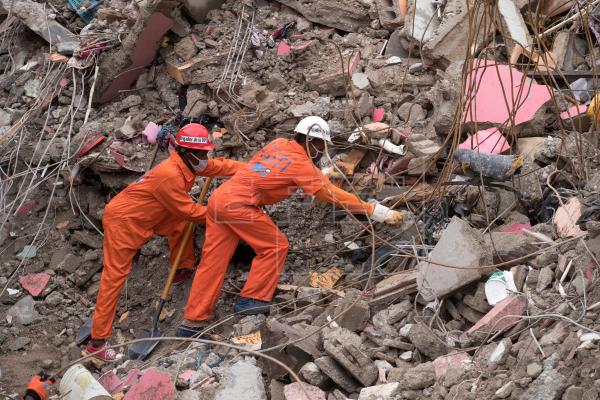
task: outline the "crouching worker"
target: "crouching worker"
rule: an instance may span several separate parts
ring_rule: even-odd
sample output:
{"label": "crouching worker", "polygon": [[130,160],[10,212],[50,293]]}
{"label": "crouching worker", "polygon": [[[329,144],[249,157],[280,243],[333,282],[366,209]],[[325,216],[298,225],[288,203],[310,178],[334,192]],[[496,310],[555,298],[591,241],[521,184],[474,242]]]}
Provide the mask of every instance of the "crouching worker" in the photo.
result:
{"label": "crouching worker", "polygon": [[[91,338],[86,347],[88,353],[97,353],[94,357],[102,361],[113,361],[121,357],[112,349],[106,348],[106,340],[111,334],[113,322],[121,291],[131,270],[133,259],[139,249],[155,234],[167,236],[170,255],[170,263],[174,262],[180,242],[189,223],[205,223],[206,207],[194,202],[189,193],[197,176],[215,177],[233,175],[246,164],[240,162],[221,158],[209,160],[208,153],[215,148],[210,140],[208,130],[202,125],[193,123],[183,126],[178,132],[175,139],[176,150],[171,153],[170,157],[151,170],[112,199],[105,208],[103,219],[104,238],[103,247],[103,260],[104,266],[92,321]],[[192,275],[195,262],[193,241],[191,237],[184,247],[179,270],[174,281],[180,281]]]}
{"label": "crouching worker", "polygon": [[197,335],[207,324],[220,293],[227,267],[240,240],[246,242],[256,253],[246,282],[234,307],[234,311],[247,314],[263,313],[268,311],[288,252],[288,242],[286,238],[261,207],[279,202],[287,198],[300,187],[304,192],[330,203],[342,206],[350,211],[366,214],[375,221],[393,224],[403,221],[403,214],[378,204],[374,205],[363,201],[356,196],[333,185],[314,164],[322,156],[326,141],[331,143],[329,126],[323,119],[313,116],[302,119],[295,128],[295,138],[291,140],[280,138],[274,140],[259,151],[236,175],[216,189],[209,200],[206,218],[206,233],[201,262],[196,273],[185,310],[184,319],[176,334],[184,337]]}

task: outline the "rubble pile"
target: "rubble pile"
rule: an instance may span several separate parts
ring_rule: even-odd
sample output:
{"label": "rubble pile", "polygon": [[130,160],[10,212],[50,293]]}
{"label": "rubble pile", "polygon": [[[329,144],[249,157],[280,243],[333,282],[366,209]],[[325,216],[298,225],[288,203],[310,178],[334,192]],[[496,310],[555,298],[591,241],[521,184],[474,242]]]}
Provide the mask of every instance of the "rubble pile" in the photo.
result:
{"label": "rubble pile", "polygon": [[[600,391],[597,375],[600,337],[598,269],[600,254],[600,152],[597,129],[600,97],[596,93],[598,2],[500,0],[496,2],[389,0],[276,0],[194,2],[173,0],[123,1],[0,0],[0,174],[0,396],[17,399],[28,377],[43,368],[60,377],[71,363],[84,364],[112,398],[213,400],[396,399],[598,399]],[[242,244],[235,255],[206,341],[163,342],[148,360],[98,366],[81,357],[75,334],[92,313],[102,268],[102,217],[105,204],[118,192],[168,156],[160,133],[187,118],[201,118],[212,134],[217,155],[245,161],[275,137],[289,135],[300,118],[314,114],[331,125],[334,142],[318,165],[335,185],[397,209],[409,209],[416,218],[399,230],[319,203],[300,193],[265,209],[289,239],[290,251],[270,315],[238,316],[230,310],[247,276],[253,250]],[[142,247],[119,305],[113,340],[123,350],[149,320],[168,272],[168,245],[158,236]],[[161,318],[170,337],[181,320],[190,282],[176,286]],[[195,234],[196,249],[202,249],[203,228]]]}

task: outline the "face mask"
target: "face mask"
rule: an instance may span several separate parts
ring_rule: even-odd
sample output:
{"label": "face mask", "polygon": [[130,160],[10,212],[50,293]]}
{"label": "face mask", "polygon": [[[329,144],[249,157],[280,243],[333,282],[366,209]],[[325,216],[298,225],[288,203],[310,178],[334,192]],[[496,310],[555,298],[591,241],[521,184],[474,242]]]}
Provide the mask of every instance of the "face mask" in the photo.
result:
{"label": "face mask", "polygon": [[195,159],[196,163],[192,164],[193,169],[196,173],[200,173],[206,169],[208,163],[208,159],[201,159],[194,155],[195,154],[190,154],[191,157]]}

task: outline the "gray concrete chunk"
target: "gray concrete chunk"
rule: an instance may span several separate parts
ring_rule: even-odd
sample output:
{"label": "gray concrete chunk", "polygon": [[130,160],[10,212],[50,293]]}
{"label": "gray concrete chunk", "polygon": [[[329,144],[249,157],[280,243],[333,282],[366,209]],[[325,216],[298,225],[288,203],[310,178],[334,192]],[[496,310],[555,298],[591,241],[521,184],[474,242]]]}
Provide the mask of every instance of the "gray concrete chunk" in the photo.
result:
{"label": "gray concrete chunk", "polygon": [[[456,217],[453,217],[434,249],[429,255],[429,260],[443,265],[434,264],[427,262],[420,262],[417,267],[419,271],[417,278],[417,283],[421,294],[426,301],[431,301],[438,297],[442,297],[481,278],[482,272],[477,267],[486,264],[490,257],[482,245],[479,238],[481,235],[466,222]],[[460,268],[449,268],[442,265],[456,266]]]}

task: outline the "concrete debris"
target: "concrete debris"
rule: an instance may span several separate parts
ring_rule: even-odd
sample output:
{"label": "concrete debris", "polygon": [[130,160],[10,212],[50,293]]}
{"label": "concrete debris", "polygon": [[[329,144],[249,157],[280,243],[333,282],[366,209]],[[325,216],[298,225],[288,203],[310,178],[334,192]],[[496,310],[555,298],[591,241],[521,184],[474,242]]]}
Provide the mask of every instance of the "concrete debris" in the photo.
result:
{"label": "concrete debris", "polygon": [[216,393],[215,400],[226,400],[236,398],[242,398],[250,400],[266,400],[267,398],[261,371],[253,362],[241,360],[231,366],[225,373],[221,388]]}
{"label": "concrete debris", "polygon": [[347,392],[351,393],[357,390],[358,386],[357,382],[350,376],[344,370],[334,359],[328,356],[326,356],[315,359],[315,363],[324,374],[326,375],[334,382]]}
{"label": "concrete debris", "polygon": [[285,386],[284,391],[285,400],[326,400],[326,393],[317,387],[305,383],[295,382]]}
{"label": "concrete debris", "polygon": [[29,325],[38,320],[40,316],[34,307],[35,302],[31,296],[24,297],[7,310],[7,316],[12,317],[18,323],[25,326]]}
{"label": "concrete debris", "polygon": [[396,398],[401,389],[401,385],[397,382],[368,387],[361,389],[358,400],[392,400]]}
{"label": "concrete debris", "polygon": [[[329,124],[332,140],[316,165],[333,185],[401,212],[405,219],[401,225],[374,223],[360,212],[325,205],[293,186],[291,198],[263,209],[290,242],[269,315],[237,315],[230,310],[251,272],[253,251],[241,242],[235,253],[212,317],[209,338],[262,352],[280,363],[218,345],[194,342],[178,347],[160,344],[161,354],[143,367],[129,361],[99,367],[93,372],[113,397],[204,400],[245,399],[545,399],[598,399],[597,365],[600,298],[597,261],[600,256],[600,152],[599,147],[600,95],[596,95],[599,46],[593,33],[600,31],[600,9],[564,0],[525,1],[306,0],[250,1],[220,0],[96,1],[86,4],[0,0],[0,93],[0,146],[2,152],[2,205],[0,213],[0,365],[19,365],[0,371],[0,398],[18,398],[22,385],[42,368],[54,374],[81,356],[109,253],[104,253],[105,206],[115,195],[173,154],[172,139],[163,135],[192,120],[203,122],[216,148],[213,156],[247,162],[274,138],[291,139],[299,119],[318,115]],[[148,310],[154,309],[169,266],[170,237],[148,240],[133,259],[125,290],[117,304],[110,345],[127,342],[148,325]],[[168,334],[183,319],[187,283],[172,289],[160,322]],[[203,234],[194,240],[195,255],[201,255]],[[191,183],[190,193],[196,197],[203,183]],[[210,195],[223,180],[214,180]]]}
{"label": "concrete debris", "polygon": [[354,32],[363,26],[368,25],[369,21],[369,9],[368,2],[364,2],[356,0],[352,0],[341,3],[334,0],[324,0],[319,1],[313,0],[308,1],[290,0],[276,0],[279,2],[293,9],[310,21],[316,23],[349,32]]}
{"label": "concrete debris", "polygon": [[425,300],[431,301],[435,298],[446,295],[480,278],[481,272],[478,267],[485,264],[490,258],[482,245],[479,234],[466,223],[458,218],[454,217],[440,238],[435,248],[429,255],[428,262],[420,262],[417,267],[418,271],[417,282],[421,294]]}
{"label": "concrete debris", "polygon": [[324,340],[324,351],[330,356],[359,382],[364,386],[368,386],[374,383],[378,375],[378,370],[371,358],[355,345],[341,340],[339,335],[332,335]]}

